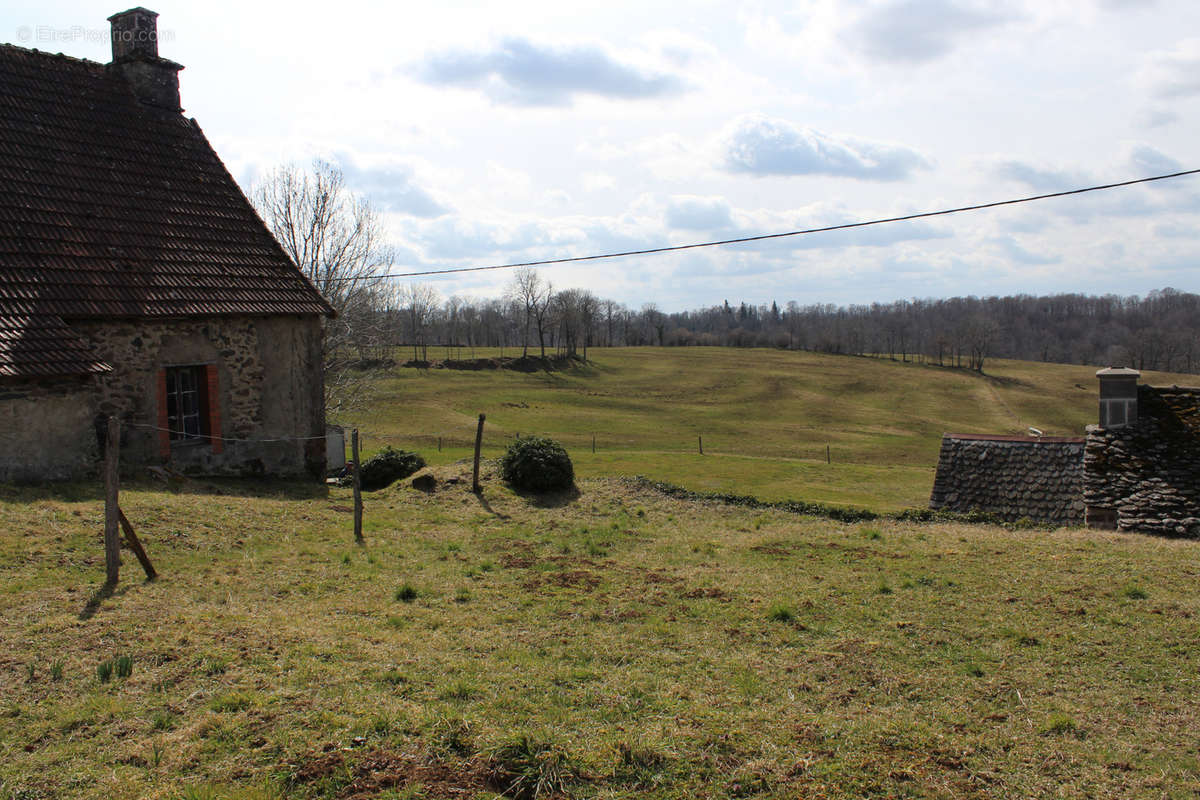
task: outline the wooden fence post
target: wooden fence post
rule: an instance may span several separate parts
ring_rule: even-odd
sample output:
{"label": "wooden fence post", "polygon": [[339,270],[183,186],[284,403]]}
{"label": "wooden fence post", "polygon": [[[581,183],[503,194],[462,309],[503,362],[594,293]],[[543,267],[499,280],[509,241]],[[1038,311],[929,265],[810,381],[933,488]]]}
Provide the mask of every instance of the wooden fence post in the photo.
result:
{"label": "wooden fence post", "polygon": [[592,435],[592,453],[595,454],[596,450],[596,437],[594,433]]}
{"label": "wooden fence post", "polygon": [[702,434],[698,438],[698,444],[699,454],[702,455],[704,454],[702,440]]}
{"label": "wooden fence post", "polygon": [[361,478],[359,448],[359,432],[356,427],[352,432],[352,455],[354,467],[353,482],[354,528],[355,542],[359,544],[365,543],[362,531],[362,510],[361,487]]}
{"label": "wooden fence post", "polygon": [[480,414],[478,420],[477,433],[475,443],[473,473],[472,491],[478,495],[481,491],[481,487],[479,481],[479,476],[481,449],[482,439],[485,420],[485,414]]}
{"label": "wooden fence post", "polygon": [[105,516],[104,539],[106,574],[106,584],[111,587],[116,585],[119,579],[120,549],[119,516],[119,446],[120,426],[116,417],[109,417],[107,424],[104,479],[105,483]]}
{"label": "wooden fence post", "polygon": [[827,464],[830,464],[831,462],[830,446],[827,444],[826,450],[826,454]]}

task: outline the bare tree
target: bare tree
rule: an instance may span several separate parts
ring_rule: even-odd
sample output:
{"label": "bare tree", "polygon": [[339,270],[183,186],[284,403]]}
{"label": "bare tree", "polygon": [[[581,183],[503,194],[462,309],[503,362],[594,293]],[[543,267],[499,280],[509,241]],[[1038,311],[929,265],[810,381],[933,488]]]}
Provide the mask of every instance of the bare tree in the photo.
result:
{"label": "bare tree", "polygon": [[428,361],[428,334],[439,304],[438,292],[430,285],[413,283],[401,289],[401,304],[407,316],[414,361]]}
{"label": "bare tree", "polygon": [[251,192],[252,202],[281,247],[336,311],[338,316],[325,322],[324,352],[326,408],[331,414],[346,410],[365,400],[365,376],[355,368],[367,352],[381,343],[383,334],[379,324],[386,301],[382,277],[393,263],[394,255],[384,241],[385,233],[380,216],[368,200],[348,190],[342,173],[334,164],[316,159],[308,171],[292,164],[277,167],[256,183]]}
{"label": "bare tree", "polygon": [[552,284],[543,281],[535,269],[527,267],[516,270],[507,291],[508,295],[522,308],[524,321],[523,334],[523,357],[528,356],[529,330],[531,322],[536,324],[541,350],[541,357],[545,358],[545,337],[551,304],[554,294]]}

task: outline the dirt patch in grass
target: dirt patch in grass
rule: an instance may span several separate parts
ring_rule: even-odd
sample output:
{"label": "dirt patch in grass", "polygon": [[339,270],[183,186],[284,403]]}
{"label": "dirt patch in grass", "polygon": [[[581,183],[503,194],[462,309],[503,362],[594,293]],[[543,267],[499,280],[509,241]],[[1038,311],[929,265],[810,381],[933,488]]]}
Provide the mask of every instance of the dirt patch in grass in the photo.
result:
{"label": "dirt patch in grass", "polygon": [[526,590],[533,592],[542,591],[548,587],[565,588],[574,588],[590,592],[600,585],[601,579],[595,573],[585,570],[566,570],[539,576],[526,581],[523,585]]}
{"label": "dirt patch in grass", "polygon": [[727,592],[715,587],[697,587],[680,594],[681,597],[688,599],[714,599],[723,602],[730,602],[734,599]]}
{"label": "dirt patch in grass", "polygon": [[347,757],[346,753],[339,751],[309,755],[292,771],[291,781],[292,785],[323,786],[334,793],[325,795],[340,800],[366,800],[378,797],[385,791],[416,789],[423,798],[457,798],[470,797],[496,788],[489,779],[486,767],[479,759],[462,760],[455,763],[446,763],[427,754],[386,749],[376,749]]}

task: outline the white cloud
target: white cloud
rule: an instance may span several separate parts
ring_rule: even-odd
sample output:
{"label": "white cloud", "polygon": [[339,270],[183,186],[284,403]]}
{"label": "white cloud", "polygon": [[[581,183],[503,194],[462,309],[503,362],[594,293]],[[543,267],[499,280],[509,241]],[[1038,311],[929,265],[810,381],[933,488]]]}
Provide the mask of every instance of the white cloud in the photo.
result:
{"label": "white cloud", "polygon": [[686,82],[677,75],[645,69],[620,60],[603,48],[593,45],[561,46],[536,43],[522,37],[508,37],[485,49],[449,49],[428,56],[416,66],[415,75],[427,84],[480,90],[495,103],[522,106],[569,106],[578,94],[628,100],[678,95],[687,90]]}
{"label": "white cloud", "polygon": [[698,231],[723,231],[733,227],[732,211],[728,201],[720,197],[676,196],[671,198],[666,210],[665,217],[667,226],[672,229]]}
{"label": "white cloud", "polygon": [[746,115],[734,121],[725,132],[722,143],[723,167],[730,172],[757,175],[826,175],[877,181],[894,181],[907,179],[915,170],[930,168],[930,161],[915,150],[899,145],[872,141],[850,136],[828,134],[762,115]]}
{"label": "white cloud", "polygon": [[845,37],[853,46],[875,60],[895,63],[918,64],[935,60],[951,52],[961,40],[980,31],[1000,26],[1011,20],[1011,15],[990,4],[971,3],[960,0],[891,0],[870,9],[845,31]]}
{"label": "white cloud", "polygon": [[1149,54],[1139,74],[1139,83],[1147,90],[1158,97],[1166,99],[1177,99],[1200,95],[1200,38],[1191,38],[1180,42],[1170,49],[1157,51]]}
{"label": "white cloud", "polygon": [[1036,191],[1044,193],[1050,193],[1086,187],[1093,182],[1092,178],[1084,172],[1022,161],[1014,159],[998,161],[993,168],[994,174],[1001,178],[1023,184]]}
{"label": "white cloud", "polygon": [[348,185],[354,191],[366,196],[384,211],[418,217],[437,217],[450,213],[450,205],[439,200],[417,180],[413,166],[404,162],[390,161],[361,163],[356,158],[345,153],[338,153],[334,159],[344,174]]}

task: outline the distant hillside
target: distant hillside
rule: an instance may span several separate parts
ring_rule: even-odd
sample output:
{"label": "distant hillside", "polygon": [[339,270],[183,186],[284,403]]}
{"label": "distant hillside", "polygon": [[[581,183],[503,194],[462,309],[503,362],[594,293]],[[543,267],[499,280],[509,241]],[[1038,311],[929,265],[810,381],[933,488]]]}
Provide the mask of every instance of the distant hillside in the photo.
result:
{"label": "distant hillside", "polygon": [[[518,434],[546,434],[565,443],[581,475],[641,474],[696,489],[741,492],[771,499],[801,499],[889,510],[926,504],[943,432],[1025,433],[1031,425],[1048,434],[1081,434],[1097,413],[1095,367],[989,360],[984,373],[883,359],[764,349],[646,348],[592,348],[587,364],[565,371],[531,372],[397,369],[380,380],[369,412],[343,422],[360,427],[370,450],[389,444],[418,450],[435,464],[469,456],[478,413],[486,413],[485,453],[494,457]],[[1147,382],[1187,383],[1187,376],[1147,374]]]}

